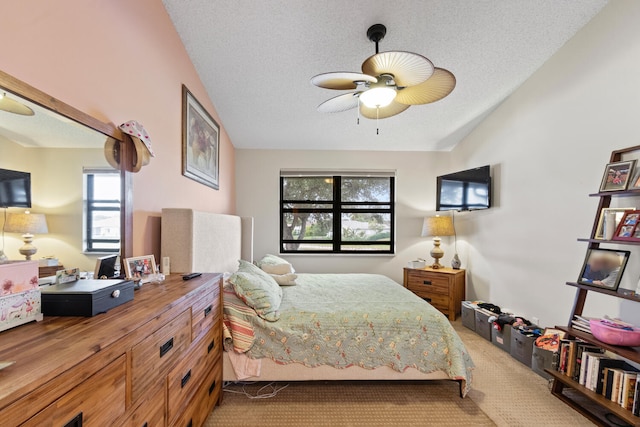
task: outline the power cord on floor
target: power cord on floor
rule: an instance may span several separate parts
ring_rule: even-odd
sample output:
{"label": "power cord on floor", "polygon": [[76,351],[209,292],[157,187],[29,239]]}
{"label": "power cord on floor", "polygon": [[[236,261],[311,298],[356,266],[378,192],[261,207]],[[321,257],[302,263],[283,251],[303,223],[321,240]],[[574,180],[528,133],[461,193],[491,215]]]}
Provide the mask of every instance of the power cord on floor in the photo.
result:
{"label": "power cord on floor", "polygon": [[[280,386],[275,382],[268,383],[260,388],[253,394],[247,390],[247,387],[259,383],[257,382],[225,382],[223,385],[223,391],[230,393],[241,394],[250,399],[262,399],[273,398],[281,391],[288,387],[290,385],[287,384]],[[240,390],[231,389],[232,386],[241,386]]]}

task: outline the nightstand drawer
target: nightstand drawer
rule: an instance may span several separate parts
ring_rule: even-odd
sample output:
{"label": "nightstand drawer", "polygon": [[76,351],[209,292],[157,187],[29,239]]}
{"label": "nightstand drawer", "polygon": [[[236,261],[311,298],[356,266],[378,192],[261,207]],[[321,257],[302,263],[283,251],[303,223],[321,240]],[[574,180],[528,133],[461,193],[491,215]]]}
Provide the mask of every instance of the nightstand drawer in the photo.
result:
{"label": "nightstand drawer", "polygon": [[437,293],[445,295],[448,295],[450,287],[448,278],[440,276],[427,272],[418,270],[408,272],[408,279],[407,288],[414,292],[424,292]]}
{"label": "nightstand drawer", "polygon": [[436,308],[441,311],[448,311],[449,305],[449,299],[447,295],[437,294],[427,292],[415,291],[412,290],[415,294]]}

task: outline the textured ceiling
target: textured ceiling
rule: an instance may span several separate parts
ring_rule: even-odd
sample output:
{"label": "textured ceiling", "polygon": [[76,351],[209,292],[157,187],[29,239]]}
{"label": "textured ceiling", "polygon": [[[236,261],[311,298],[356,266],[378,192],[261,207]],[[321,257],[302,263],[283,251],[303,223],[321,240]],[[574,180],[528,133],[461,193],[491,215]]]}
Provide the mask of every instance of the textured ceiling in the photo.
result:
{"label": "textured ceiling", "polygon": [[[607,4],[606,0],[483,0],[405,0],[397,1],[361,0],[276,0],[263,1],[179,0],[162,0],[235,147],[239,148],[284,149],[429,151],[451,149]],[[435,65],[453,71],[458,85],[447,98],[432,104],[411,107],[407,111],[379,122],[380,134],[376,135],[376,120],[361,119],[356,126],[357,110],[338,113],[318,113],[316,108],[322,101],[345,92],[317,88],[309,83],[315,74],[334,71],[360,71],[361,63],[375,52],[375,45],[366,38],[366,29],[377,22],[387,26],[387,35],[380,43],[380,51],[401,50],[419,53],[429,58]]]}

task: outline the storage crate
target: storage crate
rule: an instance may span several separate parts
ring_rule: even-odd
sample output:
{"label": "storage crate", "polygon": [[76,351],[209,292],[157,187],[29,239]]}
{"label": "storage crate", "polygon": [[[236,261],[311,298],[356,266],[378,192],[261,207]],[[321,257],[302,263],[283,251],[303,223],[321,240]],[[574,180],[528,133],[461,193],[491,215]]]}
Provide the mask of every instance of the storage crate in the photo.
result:
{"label": "storage crate", "polygon": [[38,288],[38,261],[28,261],[8,261],[0,264],[0,296],[10,295]]}
{"label": "storage crate", "polygon": [[493,316],[495,314],[487,310],[481,309],[477,309],[475,312],[475,332],[484,338],[489,341],[491,341],[491,336],[492,324],[488,322],[489,317]]}
{"label": "storage crate", "polygon": [[510,352],[511,356],[531,368],[533,349],[536,337],[530,337],[523,334],[517,329],[512,328],[510,344]]}
{"label": "storage crate", "polygon": [[492,324],[491,329],[491,340],[494,345],[499,348],[507,352],[510,352],[511,344],[511,332],[513,328],[509,325],[504,325],[501,331],[498,331]]}
{"label": "storage crate", "polygon": [[41,296],[40,289],[33,289],[0,297],[0,332],[35,320],[39,321],[43,319],[41,312]]}
{"label": "storage crate", "polygon": [[475,321],[476,323],[475,314],[475,308],[472,303],[467,301],[462,301],[462,308],[461,312],[462,322],[463,326],[474,331],[476,330]]}
{"label": "storage crate", "polygon": [[547,379],[551,379],[553,377],[544,370],[546,369],[552,369],[555,356],[556,358],[557,353],[552,351],[541,348],[534,345],[533,347],[532,354],[531,366],[532,370],[541,376]]}

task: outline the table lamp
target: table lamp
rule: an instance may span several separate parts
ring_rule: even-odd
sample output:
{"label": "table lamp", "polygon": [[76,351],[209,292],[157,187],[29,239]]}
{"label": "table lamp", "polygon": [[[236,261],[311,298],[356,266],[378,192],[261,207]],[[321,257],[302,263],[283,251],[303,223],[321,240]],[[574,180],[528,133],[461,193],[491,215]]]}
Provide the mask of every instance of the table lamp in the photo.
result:
{"label": "table lamp", "polygon": [[24,244],[19,250],[20,253],[26,257],[26,260],[31,260],[31,257],[37,252],[37,248],[32,243],[34,234],[44,234],[48,233],[48,229],[45,214],[34,214],[26,211],[23,213],[9,213],[6,221],[5,232],[16,233],[22,233]]}
{"label": "table lamp", "polygon": [[433,240],[434,246],[430,252],[431,257],[435,260],[431,268],[436,269],[443,268],[439,261],[444,255],[444,251],[440,248],[441,236],[451,236],[455,234],[452,218],[448,216],[439,216],[437,215],[433,217],[424,217],[422,232],[421,236],[424,237],[434,236]]}

